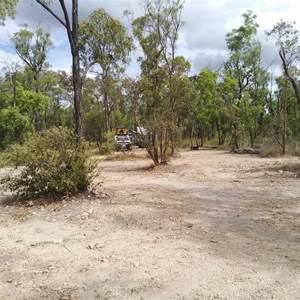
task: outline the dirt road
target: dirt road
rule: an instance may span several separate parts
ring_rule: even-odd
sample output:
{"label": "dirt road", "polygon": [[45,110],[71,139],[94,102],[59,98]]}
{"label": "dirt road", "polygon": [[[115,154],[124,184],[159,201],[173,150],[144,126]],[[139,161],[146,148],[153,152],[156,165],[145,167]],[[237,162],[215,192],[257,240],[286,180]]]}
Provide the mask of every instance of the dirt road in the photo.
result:
{"label": "dirt road", "polygon": [[102,161],[100,165],[102,169],[100,177],[94,183],[101,193],[100,197],[83,195],[45,206],[16,207],[7,204],[2,193],[2,204],[0,211],[0,299],[209,299],[269,299],[292,300],[300,299],[300,179],[297,174],[281,169],[282,164],[299,161],[297,158],[260,158],[256,156],[231,154],[223,151],[181,151],[168,167],[152,169],[150,160],[135,159],[120,161]]}

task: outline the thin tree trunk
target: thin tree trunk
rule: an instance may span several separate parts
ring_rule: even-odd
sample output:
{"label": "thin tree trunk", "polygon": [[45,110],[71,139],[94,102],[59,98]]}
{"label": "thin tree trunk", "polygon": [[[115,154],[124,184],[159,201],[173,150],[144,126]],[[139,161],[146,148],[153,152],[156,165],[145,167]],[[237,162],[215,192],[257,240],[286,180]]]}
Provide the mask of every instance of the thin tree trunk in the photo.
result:
{"label": "thin tree trunk", "polygon": [[282,153],[284,156],[286,152],[286,148],[287,132],[287,95],[287,82],[288,78],[285,75],[285,87],[284,104],[284,109],[283,122],[283,126],[282,141],[283,139],[282,146]]}
{"label": "thin tree trunk", "polygon": [[75,118],[76,132],[80,140],[81,139],[82,139],[84,135],[83,116],[82,100],[81,91],[81,79],[79,65],[79,57],[74,57],[73,60],[73,78],[74,98],[74,110]]}
{"label": "thin tree trunk", "polygon": [[158,139],[156,131],[154,134],[153,132],[152,139],[153,149],[153,153],[154,163],[157,165],[159,165],[159,158],[158,143]]}
{"label": "thin tree trunk", "polygon": [[71,46],[73,61],[72,59],[73,68],[72,66],[73,73],[73,77],[74,99],[74,108],[76,128],[76,132],[80,141],[83,138],[84,134],[83,118],[82,95],[82,83],[80,70],[79,47],[79,33],[78,10],[78,0],[72,0],[72,25],[71,40],[72,38]]}
{"label": "thin tree trunk", "polygon": [[104,94],[104,102],[105,116],[105,120],[106,132],[109,132],[111,130],[110,125],[110,112],[108,104],[108,94],[106,91]]}
{"label": "thin tree trunk", "polygon": [[167,151],[169,139],[168,133],[166,130],[164,133],[164,138],[163,136],[164,143],[163,143],[164,145],[162,153],[162,164],[167,164],[168,161],[167,156]]}
{"label": "thin tree trunk", "polygon": [[299,88],[295,79],[291,77],[289,73],[287,61],[286,61],[284,53],[281,52],[283,51],[279,51],[279,55],[282,61],[283,66],[285,75],[287,78],[291,83],[294,90],[295,94],[298,104],[299,106],[300,104],[300,92]]}

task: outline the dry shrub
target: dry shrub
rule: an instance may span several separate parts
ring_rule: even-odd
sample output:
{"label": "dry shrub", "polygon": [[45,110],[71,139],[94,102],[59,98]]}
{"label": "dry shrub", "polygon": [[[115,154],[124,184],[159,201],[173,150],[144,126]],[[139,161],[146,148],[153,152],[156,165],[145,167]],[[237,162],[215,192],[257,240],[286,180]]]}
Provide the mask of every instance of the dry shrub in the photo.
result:
{"label": "dry shrub", "polygon": [[271,144],[266,144],[262,146],[261,151],[259,155],[261,157],[278,157],[282,154],[280,146],[277,144],[269,143]]}
{"label": "dry shrub", "polygon": [[130,152],[117,152],[119,153],[114,153],[107,156],[106,156],[104,160],[109,161],[121,161],[133,159],[149,159],[149,156],[147,152],[140,153]]}

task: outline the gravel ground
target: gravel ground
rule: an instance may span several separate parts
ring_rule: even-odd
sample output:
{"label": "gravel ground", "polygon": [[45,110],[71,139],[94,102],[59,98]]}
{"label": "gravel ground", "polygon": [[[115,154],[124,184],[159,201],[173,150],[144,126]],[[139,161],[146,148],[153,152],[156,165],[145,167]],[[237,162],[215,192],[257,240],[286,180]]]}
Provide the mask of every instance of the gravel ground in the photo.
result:
{"label": "gravel ground", "polygon": [[[94,183],[99,192],[97,196],[82,194],[56,203],[28,206],[12,205],[2,190],[0,193],[0,299],[143,299],[269,299],[292,300],[300,299],[300,179],[296,173],[284,171],[283,164],[299,162],[298,158],[260,158],[256,156],[231,154],[227,152],[211,150],[189,151],[181,150],[178,157],[165,167],[151,168],[151,160],[134,158],[129,160],[100,162],[101,173]],[[0,169],[1,178],[9,169]]]}

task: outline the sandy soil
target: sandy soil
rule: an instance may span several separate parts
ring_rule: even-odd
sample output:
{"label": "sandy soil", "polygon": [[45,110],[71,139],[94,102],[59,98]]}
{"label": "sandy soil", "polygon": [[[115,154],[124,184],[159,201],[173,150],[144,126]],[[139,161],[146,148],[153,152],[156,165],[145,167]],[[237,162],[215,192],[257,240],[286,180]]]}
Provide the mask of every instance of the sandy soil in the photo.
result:
{"label": "sandy soil", "polygon": [[300,180],[299,175],[281,170],[280,166],[289,162],[297,162],[298,158],[281,158],[263,159],[256,156],[234,154],[215,150],[201,151],[181,151],[179,156],[168,167],[152,169],[150,160],[135,159],[120,161],[101,161],[101,175],[94,183],[100,192],[100,196],[83,195],[48,205],[23,207],[14,206],[5,201],[3,191],[0,213],[0,299],[208,299],[270,299],[291,300],[300,299]]}

